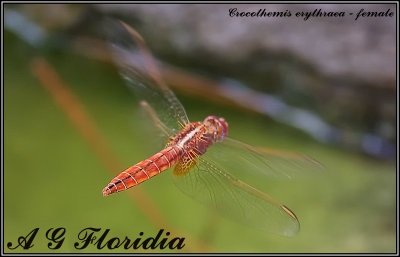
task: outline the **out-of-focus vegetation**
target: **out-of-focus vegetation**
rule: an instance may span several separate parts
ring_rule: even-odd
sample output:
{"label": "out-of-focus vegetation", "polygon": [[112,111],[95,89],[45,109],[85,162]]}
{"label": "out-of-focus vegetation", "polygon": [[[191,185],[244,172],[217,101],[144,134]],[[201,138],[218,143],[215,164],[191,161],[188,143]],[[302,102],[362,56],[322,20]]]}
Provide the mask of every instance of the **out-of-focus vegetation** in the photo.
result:
{"label": "out-of-focus vegetation", "polygon": [[[110,228],[110,237],[137,239],[140,232],[144,232],[144,238],[155,236],[159,229],[179,232],[170,236],[186,237],[184,251],[193,252],[203,251],[240,253],[251,252],[396,252],[396,168],[394,162],[386,162],[318,143],[308,136],[294,129],[275,122],[265,117],[210,103],[205,99],[197,99],[182,95],[178,95],[192,120],[201,120],[206,116],[212,114],[225,117],[230,125],[230,136],[257,146],[264,146],[304,153],[323,163],[327,170],[326,174],[312,178],[308,177],[285,181],[266,182],[263,190],[284,203],[295,212],[301,223],[301,232],[295,238],[286,238],[265,233],[222,218],[181,193],[171,182],[171,171],[167,171],[138,186],[158,209],[160,215],[167,221],[164,227],[158,227],[129,196],[137,188],[104,198],[101,193],[102,189],[113,177],[58,105],[32,74],[32,60],[39,52],[9,33],[5,33],[4,52],[4,244],[11,242],[15,245],[19,236],[26,235],[36,227],[40,228],[32,248],[28,250],[9,250],[6,246],[4,251],[8,253],[61,252],[117,252],[130,253],[134,251],[121,249],[109,250],[98,250],[92,245],[81,251],[74,248],[79,231],[87,227]],[[45,57],[81,102],[122,164],[127,167],[161,150],[149,131],[150,124],[143,117],[135,100],[118,75],[110,65],[93,61],[69,52],[56,51],[45,53]],[[66,227],[65,241],[59,250],[49,250],[45,233],[48,228]],[[157,249],[145,251],[156,252],[166,251]],[[114,176],[121,170],[114,170]]]}

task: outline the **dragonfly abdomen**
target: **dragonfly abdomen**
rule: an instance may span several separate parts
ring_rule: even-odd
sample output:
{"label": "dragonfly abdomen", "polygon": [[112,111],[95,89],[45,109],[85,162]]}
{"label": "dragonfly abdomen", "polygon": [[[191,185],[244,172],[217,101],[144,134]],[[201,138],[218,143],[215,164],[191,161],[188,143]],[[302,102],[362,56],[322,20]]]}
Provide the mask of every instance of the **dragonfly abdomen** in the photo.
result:
{"label": "dragonfly abdomen", "polygon": [[103,190],[103,195],[106,196],[110,194],[122,191],[134,186],[142,182],[147,180],[156,175],[169,168],[177,162],[181,158],[182,154],[182,148],[175,146],[169,146],[156,154],[147,159],[136,164],[128,168],[122,172],[109,183]]}

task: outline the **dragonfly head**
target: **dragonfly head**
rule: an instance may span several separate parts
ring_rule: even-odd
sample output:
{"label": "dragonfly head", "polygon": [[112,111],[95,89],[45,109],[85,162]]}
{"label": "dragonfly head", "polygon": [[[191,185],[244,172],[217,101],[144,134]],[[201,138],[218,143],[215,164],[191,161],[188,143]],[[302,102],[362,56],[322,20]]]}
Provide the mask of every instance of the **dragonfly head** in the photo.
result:
{"label": "dragonfly head", "polygon": [[206,123],[210,123],[214,125],[217,129],[217,140],[221,141],[227,136],[228,132],[228,124],[225,120],[225,119],[221,117],[217,117],[213,115],[206,117],[204,121]]}

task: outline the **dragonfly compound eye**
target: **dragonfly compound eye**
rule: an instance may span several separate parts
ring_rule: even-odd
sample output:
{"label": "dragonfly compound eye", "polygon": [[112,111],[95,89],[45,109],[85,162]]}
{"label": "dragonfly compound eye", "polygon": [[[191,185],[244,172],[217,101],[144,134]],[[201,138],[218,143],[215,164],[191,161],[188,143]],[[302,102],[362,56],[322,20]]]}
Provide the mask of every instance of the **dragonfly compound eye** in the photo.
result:
{"label": "dragonfly compound eye", "polygon": [[205,118],[204,122],[206,123],[207,122],[215,125],[217,129],[218,137],[219,137],[218,140],[221,141],[227,136],[228,130],[228,125],[224,118],[219,118],[215,116],[212,115]]}
{"label": "dragonfly compound eye", "polygon": [[225,137],[227,136],[228,132],[228,124],[225,120],[225,119],[221,117],[218,119],[220,124],[221,124],[221,128],[223,132],[223,138],[221,140]]}

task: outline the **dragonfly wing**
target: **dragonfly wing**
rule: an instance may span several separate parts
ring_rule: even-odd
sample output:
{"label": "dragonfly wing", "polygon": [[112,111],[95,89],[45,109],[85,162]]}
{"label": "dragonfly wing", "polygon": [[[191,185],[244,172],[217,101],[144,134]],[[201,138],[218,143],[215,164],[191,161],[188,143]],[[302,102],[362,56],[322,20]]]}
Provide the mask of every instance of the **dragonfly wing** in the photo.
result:
{"label": "dragonfly wing", "polygon": [[207,152],[203,155],[208,159],[218,163],[223,167],[239,177],[243,175],[249,176],[253,175],[258,176],[266,176],[270,178],[290,178],[305,174],[318,174],[318,171],[324,170],[321,164],[305,155],[301,155],[290,152],[283,151],[265,148],[257,148],[228,137],[221,142],[216,143],[207,149]]}
{"label": "dragonfly wing", "polygon": [[108,35],[111,45],[111,51],[115,62],[119,68],[122,75],[129,87],[140,100],[146,102],[151,108],[162,124],[176,134],[181,129],[181,125],[190,122],[182,105],[175,95],[166,85],[163,81],[155,61],[147,47],[142,37],[132,28],[123,22],[113,21],[109,21],[107,25]]}
{"label": "dragonfly wing", "polygon": [[152,120],[155,126],[162,132],[162,136],[166,138],[167,139],[169,139],[175,135],[176,133],[174,130],[169,127],[166,126],[159,118],[153,109],[146,101],[143,100],[139,102],[141,106],[147,113]]}
{"label": "dragonfly wing", "polygon": [[295,215],[286,207],[268,195],[248,185],[220,167],[217,164],[200,157],[196,166],[184,175],[178,176],[174,176],[174,182],[183,192],[205,204],[214,208],[233,219],[259,229],[286,236],[293,236],[299,231],[299,223]]}

